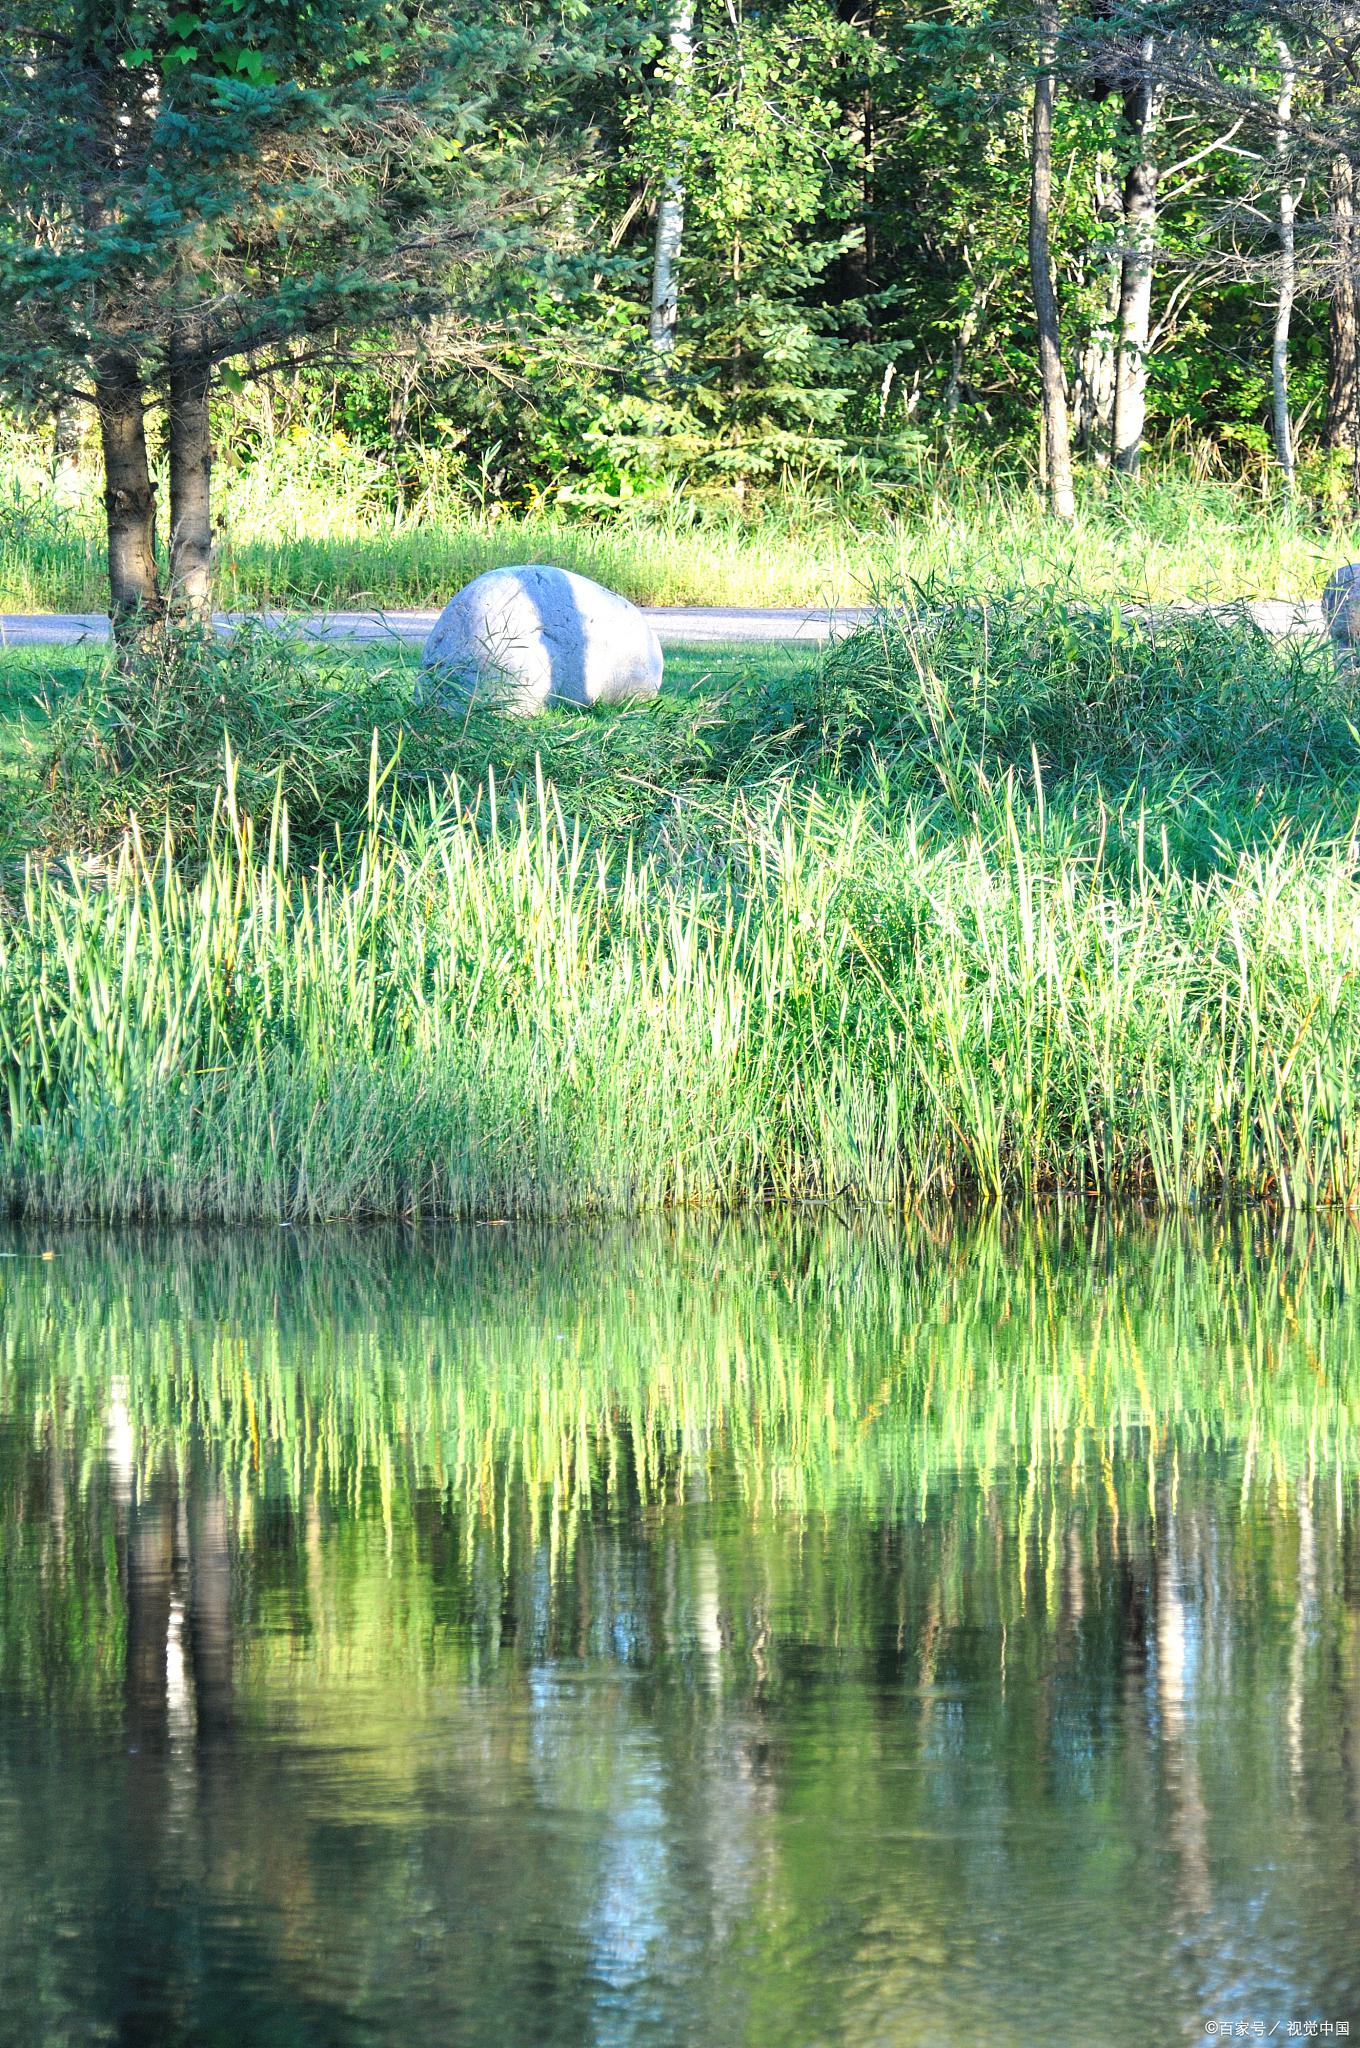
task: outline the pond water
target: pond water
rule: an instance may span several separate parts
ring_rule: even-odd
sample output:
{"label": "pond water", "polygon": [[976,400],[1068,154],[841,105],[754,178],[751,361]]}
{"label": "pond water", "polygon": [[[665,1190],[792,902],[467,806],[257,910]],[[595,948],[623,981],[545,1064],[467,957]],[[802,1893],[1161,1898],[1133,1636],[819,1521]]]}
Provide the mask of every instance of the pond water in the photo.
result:
{"label": "pond water", "polygon": [[861,1228],[824,1216],[807,1225],[146,1238],[9,1236],[0,1263],[0,2042],[22,2044],[660,2044],[1166,2043],[1236,2025],[1360,2027],[1360,1247],[1352,1228],[1078,1218]]}

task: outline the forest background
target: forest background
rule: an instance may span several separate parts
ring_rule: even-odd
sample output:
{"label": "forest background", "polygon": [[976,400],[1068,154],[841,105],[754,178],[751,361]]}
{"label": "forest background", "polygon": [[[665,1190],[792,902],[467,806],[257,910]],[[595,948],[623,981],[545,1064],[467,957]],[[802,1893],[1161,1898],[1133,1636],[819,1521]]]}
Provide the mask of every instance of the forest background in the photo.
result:
{"label": "forest background", "polygon": [[[0,283],[16,309],[0,351],[9,422],[0,544],[6,599],[15,609],[91,599],[100,548],[71,555],[72,512],[114,342],[146,422],[149,468],[173,456],[175,349],[215,317],[221,329],[194,365],[217,465],[214,547],[232,593],[442,601],[447,567],[425,554],[344,568],[283,553],[242,566],[232,549],[267,523],[307,529],[551,518],[585,530],[658,527],[674,559],[616,560],[615,577],[646,597],[847,595],[854,565],[832,548],[795,550],[781,572],[752,580],[695,546],[689,580],[674,567],[687,530],[805,534],[833,519],[865,533],[954,511],[1100,515],[1103,561],[1118,538],[1117,572],[1135,583],[1137,534],[1180,548],[1247,520],[1257,553],[1236,542],[1218,585],[1288,593],[1311,577],[1313,551],[1261,553],[1262,534],[1331,536],[1347,520],[1360,476],[1360,275],[1353,210],[1360,139],[1360,14],[1339,5],[975,5],[972,0],[674,0],[669,13],[634,0],[474,0],[328,11],[232,0],[180,11],[102,3],[16,7],[7,25]],[[92,147],[63,167],[17,108],[62,133],[62,98],[87,92],[69,50],[90,22],[125,111],[96,220],[85,193]],[[129,79],[150,138],[139,168]],[[945,549],[951,576],[973,563]]]}

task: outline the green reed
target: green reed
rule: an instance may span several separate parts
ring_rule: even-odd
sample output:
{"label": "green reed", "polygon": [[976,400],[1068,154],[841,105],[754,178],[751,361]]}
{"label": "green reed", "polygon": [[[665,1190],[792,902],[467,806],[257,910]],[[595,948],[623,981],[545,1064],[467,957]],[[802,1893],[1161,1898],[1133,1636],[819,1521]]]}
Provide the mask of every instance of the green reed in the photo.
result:
{"label": "green reed", "polygon": [[1044,1191],[1350,1207],[1356,1195],[1360,1050],[1355,832],[1360,772],[1350,684],[1318,650],[1205,619],[1139,626],[1051,591],[985,606],[942,592],[808,665],[734,676],[725,692],[587,717],[413,710],[407,676],[388,671],[353,689],[281,642],[181,649],[166,664],[95,674],[51,726],[40,777],[59,861],[36,857],[0,886],[0,1202],[48,1216],[236,1220],[390,1216],[537,1217],[809,1201],[904,1205],[967,1193],[998,1200]]}
{"label": "green reed", "polygon": [[94,878],[34,863],[0,929],[0,1198],[53,1217],[318,1218],[352,1215],[543,1216],[810,1200],[897,1204],[966,1191],[996,1198],[1045,1189],[1144,1194],[1172,1204],[1230,1195],[1300,1207],[1353,1203],[1360,1171],[1360,930],[1352,848],[1305,833],[1244,845],[1203,874],[1100,812],[1084,821],[1007,781],[975,784],[973,818],[886,791],[744,790],[680,814],[649,846],[589,843],[544,785],[511,806],[456,790],[375,818],[353,852],[305,866],[291,858],[286,812],[257,829],[228,792],[194,867],[133,834]]}

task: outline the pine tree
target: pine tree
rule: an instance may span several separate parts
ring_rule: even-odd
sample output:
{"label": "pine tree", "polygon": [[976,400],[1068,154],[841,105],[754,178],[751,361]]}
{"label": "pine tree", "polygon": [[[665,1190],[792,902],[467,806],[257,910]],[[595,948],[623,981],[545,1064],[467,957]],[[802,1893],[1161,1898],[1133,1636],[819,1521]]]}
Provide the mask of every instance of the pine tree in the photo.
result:
{"label": "pine tree", "polygon": [[520,24],[454,0],[360,0],[343,11],[276,0],[217,0],[175,13],[129,0],[6,0],[0,44],[0,295],[15,311],[0,337],[0,384],[29,405],[84,399],[97,413],[105,467],[111,607],[120,632],[163,613],[146,414],[153,397],[167,399],[171,490],[170,598],[190,611],[206,609],[211,526],[209,400],[215,373],[234,360],[258,368],[283,348],[337,357],[362,333],[418,329],[457,307],[469,263],[504,250],[514,214],[543,191],[528,153],[486,144],[491,107],[542,59],[541,44]]}

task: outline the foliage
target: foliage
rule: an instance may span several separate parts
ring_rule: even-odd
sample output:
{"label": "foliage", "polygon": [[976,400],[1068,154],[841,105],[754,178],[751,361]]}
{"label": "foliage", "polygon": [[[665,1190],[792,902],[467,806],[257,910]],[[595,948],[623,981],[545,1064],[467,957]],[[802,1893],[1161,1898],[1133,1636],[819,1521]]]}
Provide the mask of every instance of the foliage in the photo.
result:
{"label": "foliage", "polygon": [[178,341],[207,366],[275,350],[284,342],[428,320],[447,307],[447,272],[477,250],[496,220],[497,188],[523,169],[485,147],[487,67],[510,78],[531,62],[524,40],[505,20],[471,21],[454,8],[426,6],[407,20],[385,0],[345,12],[242,0],[173,13],[116,0],[89,7],[57,1],[4,24],[0,71],[6,118],[0,153],[0,278],[13,313],[0,348],[0,378],[29,406],[92,392],[113,350],[152,381]]}

